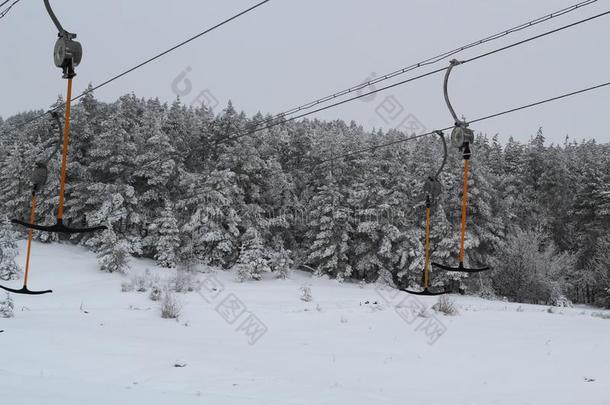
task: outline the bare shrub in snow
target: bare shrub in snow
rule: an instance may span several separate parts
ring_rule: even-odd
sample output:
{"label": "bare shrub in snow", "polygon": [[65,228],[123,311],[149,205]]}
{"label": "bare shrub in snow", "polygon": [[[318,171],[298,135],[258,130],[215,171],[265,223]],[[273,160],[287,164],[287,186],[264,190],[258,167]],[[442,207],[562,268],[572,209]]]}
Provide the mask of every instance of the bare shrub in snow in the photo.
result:
{"label": "bare shrub in snow", "polygon": [[591,316],[599,318],[604,319],[610,320],[610,313],[594,312],[596,313],[592,313]]}
{"label": "bare shrub in snow", "polygon": [[123,281],[121,284],[121,291],[124,292],[130,292],[134,291],[135,287],[133,281],[133,279],[131,279],[127,281]]}
{"label": "bare shrub in snow", "polygon": [[161,302],[161,317],[164,319],[178,319],[180,315],[181,311],[181,305],[175,295],[171,290],[167,290],[163,292],[163,296]]}
{"label": "bare shrub in snow", "polygon": [[137,292],[142,292],[140,293],[146,292],[148,287],[148,283],[145,275],[137,275],[133,276],[134,287]]}
{"label": "bare shrub in snow", "polygon": [[149,269],[146,269],[144,275],[146,286],[149,288],[159,285],[160,279],[159,275],[158,274],[153,272]]}
{"label": "bare shrub in snow", "polygon": [[456,307],[453,299],[445,295],[441,295],[438,300],[431,308],[436,311],[444,314],[450,316],[454,316],[460,314]]}
{"label": "bare shrub in snow", "polygon": [[308,286],[302,286],[301,288],[300,286],[301,295],[300,299],[303,301],[307,302],[311,302],[313,300],[311,292],[311,288]]}
{"label": "bare shrub in snow", "polygon": [[181,268],[176,270],[176,275],[172,278],[170,282],[172,290],[179,293],[184,293],[191,292],[199,290],[200,285],[194,273]]}
{"label": "bare shrub in snow", "polygon": [[151,272],[149,268],[145,270],[144,274],[132,274],[129,279],[129,281],[122,282],[121,287],[122,292],[127,292],[136,291],[141,293],[146,292],[154,287],[158,287],[160,282],[160,278],[158,274]]}
{"label": "bare shrub in snow", "polygon": [[10,318],[14,317],[14,304],[12,299],[8,293],[7,292],[5,300],[0,301],[0,318]]}
{"label": "bare shrub in snow", "polygon": [[161,288],[157,286],[152,286],[149,295],[149,299],[153,301],[157,301],[161,300],[162,296],[162,292],[163,293]]}

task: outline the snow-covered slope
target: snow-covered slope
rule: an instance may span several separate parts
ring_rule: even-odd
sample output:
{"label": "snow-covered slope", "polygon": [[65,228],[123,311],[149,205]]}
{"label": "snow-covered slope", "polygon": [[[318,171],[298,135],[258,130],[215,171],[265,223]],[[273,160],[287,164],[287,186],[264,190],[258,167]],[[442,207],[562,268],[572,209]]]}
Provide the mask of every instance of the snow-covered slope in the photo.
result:
{"label": "snow-covered slope", "polygon": [[[158,303],[150,301],[147,293],[120,292],[125,276],[98,272],[93,254],[72,246],[35,244],[33,251],[31,289],[54,288],[54,294],[36,297],[14,296],[17,317],[0,322],[0,404],[234,404],[466,404],[553,404],[610,404],[610,320],[590,316],[594,310],[577,308],[548,313],[546,307],[505,303],[458,296],[454,297],[460,308],[460,316],[410,319],[408,307],[421,303],[431,307],[437,298],[416,300],[401,293],[388,303],[372,285],[343,284],[297,272],[288,280],[268,280],[237,284],[231,272],[201,273],[202,293],[179,294],[183,309],[179,321],[160,319]],[[146,267],[165,276],[170,271],[157,269],[150,261],[132,261],[132,272],[143,272]],[[300,286],[309,284],[314,301],[300,301]],[[430,326],[447,328],[434,344],[429,344],[436,336]],[[263,322],[267,330],[249,328],[253,319]],[[236,304],[234,312],[227,311],[228,303]]]}

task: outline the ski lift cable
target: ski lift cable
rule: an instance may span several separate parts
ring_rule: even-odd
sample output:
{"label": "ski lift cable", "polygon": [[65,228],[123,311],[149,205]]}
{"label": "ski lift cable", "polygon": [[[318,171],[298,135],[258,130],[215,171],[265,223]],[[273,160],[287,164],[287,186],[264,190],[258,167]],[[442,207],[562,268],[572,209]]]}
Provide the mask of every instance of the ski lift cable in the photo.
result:
{"label": "ski lift cable", "polygon": [[479,55],[462,61],[462,63],[466,63],[489,56],[494,54],[535,40],[555,33],[593,20],[610,14],[610,10],[602,13],[587,18],[546,32],[508,45]]}
{"label": "ski lift cable", "polygon": [[[610,85],[610,81],[585,88],[538,101],[481,117],[468,121],[469,124],[485,121],[490,119],[528,109],[548,103],[602,88]],[[364,153],[369,152],[403,143],[436,134],[439,130],[437,130],[401,139],[353,151],[326,159],[317,163],[312,167],[318,167],[326,163],[339,159],[343,159]],[[447,131],[453,129],[455,125],[452,125],[440,130],[441,131]]]}
{"label": "ski lift cable", "polygon": [[[15,0],[9,7],[4,10],[0,12],[0,19],[4,18],[15,5],[21,1],[22,0]],[[9,1],[4,1],[0,6],[1,7],[3,6],[11,0],[7,0]]]}
{"label": "ski lift cable", "polygon": [[[448,68],[443,68],[373,90],[355,96],[311,111],[287,118],[280,114],[278,119],[270,118],[277,121],[262,127],[258,127],[245,133],[225,138],[219,142],[224,142],[241,138],[245,136],[250,136],[258,132],[269,129],[281,124],[299,119],[355,100],[411,82],[445,70]],[[150,62],[210,31],[217,28],[250,11],[251,11],[271,0],[265,0],[201,33],[146,61],[88,90],[73,98],[72,102],[95,90],[100,88]],[[578,21],[535,36],[519,42],[471,59],[469,61],[477,59],[492,53],[498,52],[552,34],[601,17],[610,13],[609,11]],[[57,110],[65,105],[65,102],[23,123],[14,126],[13,129],[17,129],[25,126],[45,116],[48,112]],[[545,17],[565,14],[569,10],[573,10],[588,5],[597,0],[589,0],[551,14]]]}
{"label": "ski lift cable", "polygon": [[[415,69],[435,63],[463,51],[509,35],[572,12],[589,5],[596,3],[599,0],[586,0],[570,6],[556,11],[486,37],[468,44],[427,59],[407,67],[396,70],[380,77],[335,93],[333,94],[288,110],[275,116],[274,119],[309,109],[326,102],[357,91],[406,73]],[[134,67],[134,68],[106,81],[92,89],[85,92],[74,98],[74,100],[82,97],[86,94],[101,87],[138,68],[139,66]],[[22,124],[17,125],[15,129],[20,128],[44,116],[44,113],[29,120]],[[254,9],[266,2],[262,2],[243,12],[233,18],[233,19]],[[169,50],[168,52],[204,34],[205,32]],[[214,27],[210,28],[208,31],[217,28],[221,25],[230,21],[230,19]],[[161,56],[161,54],[144,63],[148,63]],[[61,109],[61,105],[54,108],[53,110]]]}
{"label": "ski lift cable", "polygon": [[[79,95],[71,99],[72,102],[77,100],[92,92],[101,88],[138,69],[170,53],[207,34],[253,11],[263,5],[271,1],[272,0],[264,0],[224,20],[209,28],[201,32],[142,62],[128,69],[85,91]],[[65,106],[65,102],[43,113],[38,115],[23,123],[15,126],[13,129],[17,129],[27,125],[43,117],[51,111],[55,111]]]}
{"label": "ski lift cable", "polygon": [[84,96],[89,93],[107,85],[112,82],[140,68],[185,45],[219,28],[267,3],[272,0],[264,0],[258,3],[207,29],[172,47],[144,61],[137,65],[122,72],[84,92],[71,100],[74,101]]}
{"label": "ski lift cable", "polygon": [[[262,131],[267,130],[279,125],[312,115],[359,99],[390,89],[445,71],[449,69],[449,66],[441,68],[382,87],[324,106],[316,109],[286,118],[282,117],[274,122],[274,118],[271,118],[271,123],[240,134],[224,138],[217,142],[218,144],[239,139],[246,136],[250,136]],[[530,42],[591,21],[610,14],[610,10],[560,27],[528,38],[476,56],[460,62],[462,64],[474,61]]]}
{"label": "ski lift cable", "polygon": [[539,24],[564,15],[575,11],[583,7],[594,4],[598,0],[587,0],[556,11],[494,34],[454,49],[423,60],[413,64],[382,75],[374,79],[366,81],[357,85],[335,92],[327,96],[311,101],[277,114],[276,118],[297,113],[346,95],[367,88],[422,67],[440,62],[440,61],[464,51],[504,37],[509,35],[535,26]]}

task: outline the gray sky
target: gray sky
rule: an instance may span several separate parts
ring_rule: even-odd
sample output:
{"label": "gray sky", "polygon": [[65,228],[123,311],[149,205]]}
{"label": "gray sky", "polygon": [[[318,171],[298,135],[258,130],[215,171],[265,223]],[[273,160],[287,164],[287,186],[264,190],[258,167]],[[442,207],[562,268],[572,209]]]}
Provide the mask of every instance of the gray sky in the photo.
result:
{"label": "gray sky", "polygon": [[[176,96],[171,82],[187,68],[192,91],[181,98],[188,104],[206,89],[224,106],[230,98],[236,107],[251,114],[257,111],[275,113],[361,82],[375,72],[378,76],[578,2],[578,0],[512,0],[500,1],[466,0],[455,1],[437,0],[273,0],[252,13],[97,91],[96,98],[109,102],[126,93],[172,101]],[[607,42],[610,37],[610,15],[540,40],[454,69],[450,90],[457,112],[471,119],[610,80]],[[253,4],[256,0],[183,0],[171,2],[166,0],[94,1],[61,0],[51,2],[66,29],[77,33],[85,52],[75,80],[75,93],[80,93],[88,83],[97,84],[120,72]],[[66,87],[51,59],[56,32],[40,0],[22,0],[0,23],[3,53],[0,76],[3,82],[0,114],[4,117],[23,110],[48,107]],[[564,137],[610,142],[609,88],[605,88],[527,111],[473,125],[475,130],[526,141],[543,125],[548,142],[563,142]],[[384,92],[369,102],[357,101],[316,115],[320,118],[354,120],[368,128],[396,126],[412,114],[429,130],[450,125],[452,120],[444,104],[442,93],[442,73]],[[609,9],[609,0],[599,0],[596,4],[522,32],[461,54],[460,60]],[[380,108],[389,107],[387,96],[392,96],[405,109],[395,118],[386,112],[387,125],[379,115]],[[416,73],[444,66],[444,62]]]}

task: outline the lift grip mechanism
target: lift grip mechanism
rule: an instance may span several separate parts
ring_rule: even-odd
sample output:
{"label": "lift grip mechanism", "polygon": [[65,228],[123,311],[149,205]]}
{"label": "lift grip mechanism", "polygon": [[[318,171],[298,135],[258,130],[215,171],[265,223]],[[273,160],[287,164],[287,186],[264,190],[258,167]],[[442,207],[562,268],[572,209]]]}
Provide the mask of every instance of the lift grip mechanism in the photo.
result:
{"label": "lift grip mechanism", "polygon": [[58,30],[58,38],[55,44],[54,51],[54,61],[55,65],[63,70],[63,78],[70,79],[77,75],[73,69],[80,64],[82,57],[82,47],[80,43],[74,40],[78,36],[74,33],[71,33],[65,30],[54,13],[49,3],[49,0],[44,0],[45,7],[50,17]]}

